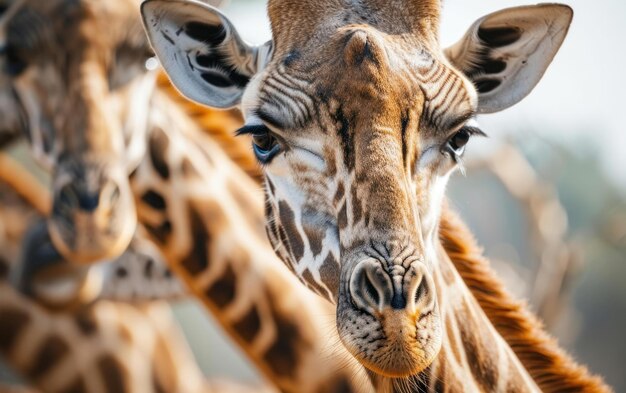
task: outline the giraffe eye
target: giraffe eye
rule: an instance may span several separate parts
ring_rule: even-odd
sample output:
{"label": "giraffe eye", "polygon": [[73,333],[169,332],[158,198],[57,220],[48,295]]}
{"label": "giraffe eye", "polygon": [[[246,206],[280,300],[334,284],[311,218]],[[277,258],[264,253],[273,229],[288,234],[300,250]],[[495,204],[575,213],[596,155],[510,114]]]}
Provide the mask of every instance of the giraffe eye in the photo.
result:
{"label": "giraffe eye", "polygon": [[252,136],[252,140],[253,150],[257,159],[263,164],[269,163],[275,155],[281,151],[281,145],[265,125],[247,125],[237,131],[237,135],[248,134]]}
{"label": "giraffe eye", "polygon": [[462,128],[462,129],[452,136],[447,142],[447,146],[450,151],[457,156],[461,156],[464,152],[466,146],[470,138],[471,134],[466,128]]}

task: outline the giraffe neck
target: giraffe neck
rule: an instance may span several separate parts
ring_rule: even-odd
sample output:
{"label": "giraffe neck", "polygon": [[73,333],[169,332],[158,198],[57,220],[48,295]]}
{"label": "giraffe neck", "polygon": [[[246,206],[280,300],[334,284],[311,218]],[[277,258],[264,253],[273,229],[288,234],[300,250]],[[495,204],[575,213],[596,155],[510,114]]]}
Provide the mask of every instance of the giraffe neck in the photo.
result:
{"label": "giraffe neck", "polygon": [[577,391],[592,392],[610,392],[611,390],[599,377],[591,374],[587,368],[574,361],[545,330],[542,324],[534,314],[528,310],[526,304],[516,299],[506,291],[501,281],[483,255],[470,231],[454,212],[445,206],[443,210],[440,225],[440,235],[443,246],[459,274],[497,331],[509,345],[542,391],[547,392]]}
{"label": "giraffe neck", "polygon": [[255,183],[233,164],[215,143],[199,133],[193,122],[164,95],[155,94],[147,140],[149,153],[130,179],[136,199],[139,218],[163,253],[175,274],[183,279],[193,294],[206,306],[259,369],[283,391],[298,392],[369,391],[366,374],[341,346],[332,328],[333,307],[304,288],[276,257],[265,237],[263,219],[262,192]]}
{"label": "giraffe neck", "polygon": [[508,344],[495,329],[459,275],[445,251],[441,247],[437,266],[434,273],[435,286],[437,287],[444,334],[443,345],[438,357],[424,374],[419,376],[419,380],[428,387],[427,391],[439,392],[444,391],[479,391],[538,392],[539,389]]}

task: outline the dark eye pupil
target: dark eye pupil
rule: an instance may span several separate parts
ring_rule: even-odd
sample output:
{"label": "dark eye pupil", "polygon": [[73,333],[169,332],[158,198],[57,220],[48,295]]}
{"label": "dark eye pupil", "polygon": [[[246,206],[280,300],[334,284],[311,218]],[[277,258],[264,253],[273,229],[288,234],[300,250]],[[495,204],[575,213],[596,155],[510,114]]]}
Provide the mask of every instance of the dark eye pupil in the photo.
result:
{"label": "dark eye pupil", "polygon": [[462,149],[468,142],[470,137],[469,133],[465,130],[461,130],[454,135],[450,141],[450,145],[455,151],[458,150]]}
{"label": "dark eye pupil", "polygon": [[253,136],[253,141],[256,146],[260,149],[266,151],[267,151],[271,150],[274,144],[274,138],[265,132],[264,134],[260,134],[256,135]]}

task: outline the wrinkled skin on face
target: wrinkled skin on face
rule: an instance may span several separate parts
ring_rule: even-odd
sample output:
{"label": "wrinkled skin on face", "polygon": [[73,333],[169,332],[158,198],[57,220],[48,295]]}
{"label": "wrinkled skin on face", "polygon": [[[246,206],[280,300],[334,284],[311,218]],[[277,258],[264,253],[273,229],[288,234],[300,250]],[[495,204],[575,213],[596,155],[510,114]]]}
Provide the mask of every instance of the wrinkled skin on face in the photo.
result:
{"label": "wrinkled skin on face", "polygon": [[443,334],[440,308],[444,306],[445,288],[435,287],[441,249],[437,234],[446,183],[461,158],[471,136],[482,134],[473,120],[474,114],[496,112],[516,103],[532,90],[564,39],[571,17],[571,9],[554,4],[507,9],[479,19],[460,42],[444,51],[438,45],[439,2],[399,0],[339,1],[270,1],[268,7],[274,41],[259,47],[250,47],[239,38],[231,22],[218,11],[195,2],[147,0],[141,8],[150,41],[173,83],[188,97],[210,106],[227,107],[241,103],[247,123],[238,133],[252,135],[253,149],[265,172],[267,231],[278,255],[308,287],[337,304],[337,327],[343,343],[361,363],[378,374],[393,377],[413,376],[429,366],[440,350]]}
{"label": "wrinkled skin on face", "polygon": [[90,0],[74,1],[55,0],[43,2],[24,1],[22,8],[6,23],[6,48],[4,80],[10,80],[14,99],[22,109],[25,132],[35,155],[41,162],[53,169],[53,209],[47,225],[54,245],[68,260],[85,263],[116,257],[126,249],[135,231],[136,217],[133,199],[128,183],[128,175],[141,151],[133,148],[133,138],[140,138],[145,129],[147,110],[154,76],[146,71],[145,62],[151,53],[140,26],[134,1],[109,3]]}

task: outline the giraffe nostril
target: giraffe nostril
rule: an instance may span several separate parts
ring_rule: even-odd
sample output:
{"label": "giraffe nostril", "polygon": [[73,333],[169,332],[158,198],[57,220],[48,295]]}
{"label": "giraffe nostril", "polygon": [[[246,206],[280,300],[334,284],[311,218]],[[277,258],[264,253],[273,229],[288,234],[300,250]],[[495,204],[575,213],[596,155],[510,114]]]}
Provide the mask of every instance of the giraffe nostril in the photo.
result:
{"label": "giraffe nostril", "polygon": [[94,211],[98,207],[99,203],[99,195],[100,194],[96,193],[85,192],[78,195],[78,202],[81,209],[89,212]]}
{"label": "giraffe nostril", "polygon": [[420,302],[420,299],[424,299],[423,298],[426,292],[426,287],[427,285],[425,280],[421,280],[421,281],[418,286],[416,291],[414,300],[416,303],[416,304]]}
{"label": "giraffe nostril", "polygon": [[384,270],[382,266],[379,262],[371,260],[366,260],[357,265],[352,274],[350,281],[350,296],[353,304],[357,307],[371,313],[378,311],[388,303],[392,296],[393,287],[389,276]]}
{"label": "giraffe nostril", "polygon": [[367,274],[364,274],[363,277],[363,285],[362,283],[363,291],[365,296],[369,297],[370,302],[375,305],[379,305],[380,303],[380,297],[378,291],[374,285],[369,278]]}
{"label": "giraffe nostril", "polygon": [[435,290],[432,278],[426,271],[424,265],[417,263],[412,265],[412,271],[413,275],[411,279],[413,283],[409,285],[410,291],[414,291],[414,295],[412,296],[413,302],[412,308],[423,314],[431,310],[435,306],[436,298]]}

